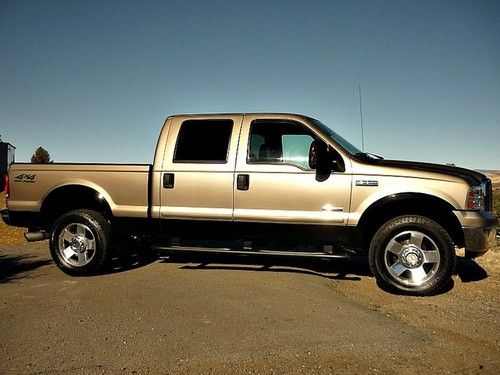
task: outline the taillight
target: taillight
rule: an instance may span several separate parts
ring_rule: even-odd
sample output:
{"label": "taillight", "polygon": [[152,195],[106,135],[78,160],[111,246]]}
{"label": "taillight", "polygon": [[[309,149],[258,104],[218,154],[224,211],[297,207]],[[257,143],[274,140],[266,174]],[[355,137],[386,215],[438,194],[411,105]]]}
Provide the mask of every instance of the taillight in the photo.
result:
{"label": "taillight", "polygon": [[466,205],[467,205],[467,209],[474,210],[485,210],[484,194],[483,190],[481,186],[472,186],[469,191],[468,193]]}
{"label": "taillight", "polygon": [[10,190],[9,179],[8,175],[5,175],[5,182],[4,189],[5,197],[8,198],[10,194]]}

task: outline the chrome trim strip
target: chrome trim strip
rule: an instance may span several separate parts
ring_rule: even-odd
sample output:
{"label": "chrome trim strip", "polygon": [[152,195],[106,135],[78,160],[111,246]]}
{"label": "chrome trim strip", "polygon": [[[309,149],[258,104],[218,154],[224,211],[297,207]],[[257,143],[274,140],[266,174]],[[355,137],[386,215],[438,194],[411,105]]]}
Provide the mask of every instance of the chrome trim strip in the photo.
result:
{"label": "chrome trim strip", "polygon": [[356,180],[356,186],[368,186],[375,187],[379,185],[378,181],[376,180]]}

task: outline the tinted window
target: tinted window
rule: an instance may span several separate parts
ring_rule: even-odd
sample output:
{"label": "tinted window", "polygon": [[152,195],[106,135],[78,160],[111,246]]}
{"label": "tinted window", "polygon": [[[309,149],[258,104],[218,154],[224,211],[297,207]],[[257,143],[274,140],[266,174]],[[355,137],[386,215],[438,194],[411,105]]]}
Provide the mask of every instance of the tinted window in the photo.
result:
{"label": "tinted window", "polygon": [[195,163],[212,162],[219,163],[227,161],[228,147],[233,125],[233,120],[189,120],[182,123],[179,133],[174,156],[174,162],[191,162]]}
{"label": "tinted window", "polygon": [[299,124],[294,123],[272,122],[254,122],[251,127],[248,163],[279,163],[296,165],[304,169],[309,169],[308,163],[309,149],[312,142],[315,139],[307,128]]}

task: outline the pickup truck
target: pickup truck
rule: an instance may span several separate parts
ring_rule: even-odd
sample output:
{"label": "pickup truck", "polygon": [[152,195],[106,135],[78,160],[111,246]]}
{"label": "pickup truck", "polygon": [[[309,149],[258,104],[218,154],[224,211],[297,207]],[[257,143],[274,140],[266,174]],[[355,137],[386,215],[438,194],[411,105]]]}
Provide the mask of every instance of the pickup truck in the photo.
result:
{"label": "pickup truck", "polygon": [[361,151],[316,119],[296,114],[251,113],[245,114],[174,115],[167,118],[160,133],[152,165],[80,164],[11,164],[6,181],[7,208],[1,214],[6,224],[28,228],[25,236],[28,241],[48,239],[52,258],[60,269],[71,276],[102,273],[110,259],[113,248],[127,238],[143,238],[152,250],[172,253],[195,252],[333,258],[367,256],[372,271],[381,287],[392,292],[417,295],[430,295],[440,292],[453,275],[456,259],[456,248],[464,248],[467,257],[478,257],[494,246],[497,220],[492,214],[492,184],[484,175],[474,171],[445,165],[389,160]]}

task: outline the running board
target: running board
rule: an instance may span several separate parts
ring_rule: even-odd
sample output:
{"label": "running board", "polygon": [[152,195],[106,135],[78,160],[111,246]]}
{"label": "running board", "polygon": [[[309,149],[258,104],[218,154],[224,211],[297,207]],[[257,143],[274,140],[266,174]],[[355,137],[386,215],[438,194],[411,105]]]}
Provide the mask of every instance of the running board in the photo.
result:
{"label": "running board", "polygon": [[303,252],[293,251],[271,250],[237,250],[229,248],[192,247],[180,246],[162,246],[154,245],[150,248],[160,253],[164,252],[169,253],[184,253],[199,254],[203,253],[237,255],[253,255],[276,256],[281,256],[313,258],[338,258],[342,259],[351,258],[350,254],[331,254],[320,252]]}

